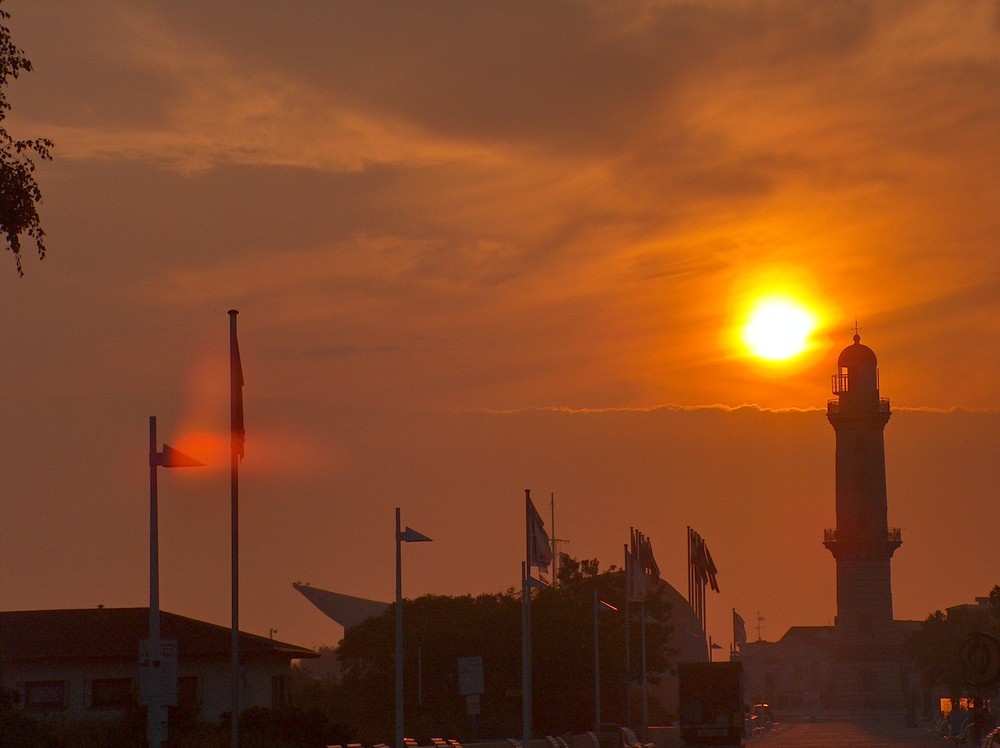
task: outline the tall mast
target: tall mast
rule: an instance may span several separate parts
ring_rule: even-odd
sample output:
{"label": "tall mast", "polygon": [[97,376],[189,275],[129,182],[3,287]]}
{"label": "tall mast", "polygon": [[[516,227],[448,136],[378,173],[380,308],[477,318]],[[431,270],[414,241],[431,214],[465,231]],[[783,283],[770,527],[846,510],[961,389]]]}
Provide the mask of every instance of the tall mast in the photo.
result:
{"label": "tall mast", "polygon": [[562,543],[568,543],[569,539],[560,539],[557,537],[555,523],[555,514],[554,491],[550,495],[550,503],[551,533],[550,544],[553,558],[552,565],[552,588],[558,587],[559,552],[558,554],[557,544]]}

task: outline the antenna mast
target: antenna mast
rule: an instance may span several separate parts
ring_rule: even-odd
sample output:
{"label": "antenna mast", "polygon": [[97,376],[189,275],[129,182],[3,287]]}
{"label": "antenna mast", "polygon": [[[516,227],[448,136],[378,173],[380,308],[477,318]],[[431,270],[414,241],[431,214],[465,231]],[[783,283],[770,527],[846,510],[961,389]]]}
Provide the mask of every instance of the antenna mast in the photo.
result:
{"label": "antenna mast", "polygon": [[550,495],[551,527],[551,537],[550,542],[553,559],[552,586],[554,588],[558,587],[558,577],[559,555],[557,548],[557,544],[562,543],[568,543],[570,540],[557,538],[555,522],[555,514],[554,491]]}

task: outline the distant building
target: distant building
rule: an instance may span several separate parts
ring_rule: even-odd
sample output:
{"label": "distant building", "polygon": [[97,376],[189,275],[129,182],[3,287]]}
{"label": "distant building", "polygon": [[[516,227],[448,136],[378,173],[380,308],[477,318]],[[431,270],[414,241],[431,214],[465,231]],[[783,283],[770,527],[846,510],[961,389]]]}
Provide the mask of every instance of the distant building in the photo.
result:
{"label": "distant building", "polygon": [[[101,608],[0,612],[0,686],[19,692],[24,710],[78,716],[121,713],[140,704],[140,642],[149,636],[149,608]],[[161,638],[177,641],[177,704],[212,722],[231,709],[231,629],[166,612],[161,612]],[[292,660],[317,657],[312,650],[246,633],[239,634],[242,670],[241,708],[281,706],[285,698],[287,677]]]}
{"label": "distant building", "polygon": [[833,706],[834,629],[830,626],[792,626],[778,642],[757,641],[743,645],[741,657],[746,675],[746,697],[750,703],[767,703],[779,709],[792,709]]}

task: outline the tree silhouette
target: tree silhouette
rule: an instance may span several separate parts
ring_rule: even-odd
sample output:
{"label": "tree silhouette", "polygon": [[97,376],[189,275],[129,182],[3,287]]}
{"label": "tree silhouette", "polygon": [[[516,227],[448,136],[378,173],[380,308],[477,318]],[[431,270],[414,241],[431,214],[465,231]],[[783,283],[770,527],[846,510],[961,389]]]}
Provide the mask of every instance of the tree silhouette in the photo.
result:
{"label": "tree silhouette", "polygon": [[14,139],[2,124],[11,108],[5,89],[11,79],[19,78],[20,73],[32,71],[31,62],[14,43],[6,22],[11,17],[8,12],[0,9],[0,232],[6,240],[7,249],[13,253],[18,274],[23,277],[21,249],[21,236],[25,235],[34,241],[40,259],[45,256],[44,232],[40,224],[37,207],[43,197],[34,176],[35,168],[33,155],[43,160],[51,160],[52,141],[44,138]]}
{"label": "tree silhouette", "polygon": [[1000,586],[995,586],[990,593],[988,605],[982,608],[969,608],[957,607],[947,612],[937,611],[927,617],[918,631],[911,634],[906,643],[907,652],[914,661],[927,689],[937,685],[943,687],[948,696],[955,699],[972,694],[973,690],[969,683],[969,673],[963,648],[972,632],[984,632],[1000,639]]}
{"label": "tree silhouette", "polygon": [[[459,597],[430,595],[404,601],[405,695],[407,733],[419,739],[446,735],[464,740],[521,734],[521,669],[520,590],[511,589],[501,593]],[[593,724],[593,593],[623,609],[623,575],[619,569],[601,573],[597,560],[578,560],[561,553],[558,588],[535,589],[532,606],[534,725],[537,735],[589,730]],[[336,688],[334,720],[349,724],[359,741],[383,741],[392,734],[394,710],[394,608],[347,631],[337,653],[344,672]],[[599,616],[603,711],[609,718],[621,720],[625,712],[624,618],[619,612]],[[670,606],[657,591],[647,599],[647,614],[657,622],[647,627],[648,668],[653,684],[669,669],[674,652],[670,645]],[[457,659],[468,656],[482,656],[485,690],[481,698],[482,714],[473,726],[468,716],[465,698],[459,692]],[[636,612],[633,621],[633,671],[638,671],[639,620]],[[669,718],[666,708],[653,697],[650,711],[655,722]]]}

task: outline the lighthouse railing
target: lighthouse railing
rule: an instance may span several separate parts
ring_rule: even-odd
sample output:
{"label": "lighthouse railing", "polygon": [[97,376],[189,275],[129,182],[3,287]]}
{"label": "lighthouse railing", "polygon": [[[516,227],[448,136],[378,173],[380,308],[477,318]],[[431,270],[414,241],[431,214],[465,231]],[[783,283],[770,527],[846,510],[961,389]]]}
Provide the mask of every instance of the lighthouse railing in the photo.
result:
{"label": "lighthouse railing", "polygon": [[[837,529],[824,529],[824,544],[831,544],[840,542],[861,540],[862,538],[855,537],[845,538],[839,535]],[[901,544],[901,528],[891,527],[887,529],[886,540],[890,543],[897,544]]]}
{"label": "lighthouse railing", "polygon": [[[828,400],[828,413],[839,413],[843,410],[841,401],[837,400]],[[879,398],[877,412],[882,413],[890,413],[890,402],[888,398]]]}

